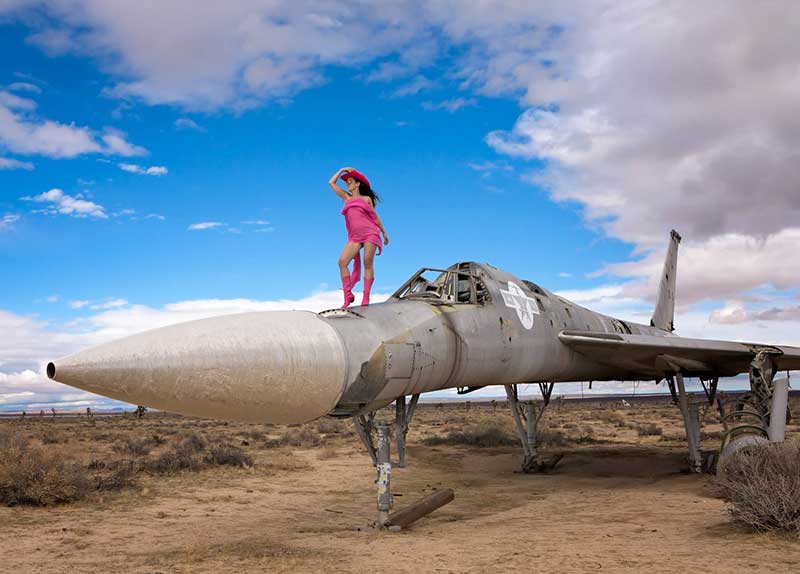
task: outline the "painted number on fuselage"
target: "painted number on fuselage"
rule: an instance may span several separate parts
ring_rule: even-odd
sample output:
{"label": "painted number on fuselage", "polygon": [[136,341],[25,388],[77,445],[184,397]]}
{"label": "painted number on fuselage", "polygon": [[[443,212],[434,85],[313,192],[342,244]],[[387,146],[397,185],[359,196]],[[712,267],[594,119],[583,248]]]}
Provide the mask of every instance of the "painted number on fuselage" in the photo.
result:
{"label": "painted number on fuselage", "polygon": [[520,287],[509,280],[508,285],[508,290],[500,290],[505,304],[507,307],[515,309],[517,315],[524,328],[529,330],[533,327],[534,321],[534,315],[539,315],[539,308],[536,300],[527,296]]}

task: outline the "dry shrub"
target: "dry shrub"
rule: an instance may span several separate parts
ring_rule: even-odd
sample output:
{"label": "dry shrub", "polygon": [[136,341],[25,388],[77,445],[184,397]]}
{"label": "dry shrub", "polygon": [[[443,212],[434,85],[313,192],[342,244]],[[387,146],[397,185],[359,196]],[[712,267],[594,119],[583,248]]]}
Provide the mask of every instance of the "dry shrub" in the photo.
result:
{"label": "dry shrub", "polygon": [[150,453],[156,442],[150,438],[137,439],[135,438],[126,438],[122,444],[116,444],[111,448],[116,452],[133,456],[144,456]]}
{"label": "dry shrub", "polygon": [[728,509],[735,522],[757,531],[778,530],[800,535],[800,441],[760,445],[753,448],[744,448],[734,453],[726,463],[716,481],[723,499],[730,504]]}
{"label": "dry shrub", "polygon": [[43,444],[52,444],[65,443],[69,441],[59,433],[55,431],[51,430],[47,430],[42,434],[41,440]]}
{"label": "dry shrub", "polygon": [[102,464],[102,468],[107,469],[111,472],[97,476],[96,490],[100,491],[112,491],[130,487],[134,485],[134,478],[142,466],[137,461],[131,460],[121,460],[119,461],[114,461],[108,464]]}
{"label": "dry shrub", "polygon": [[649,422],[647,423],[642,423],[637,425],[637,431],[639,436],[663,436],[663,429],[655,423]]}
{"label": "dry shrub", "polygon": [[[157,433],[154,433],[151,439],[154,446],[160,446],[167,443],[167,439],[161,435]],[[167,434],[171,434],[173,433],[169,433]]]}
{"label": "dry shrub", "polygon": [[72,501],[80,499],[90,491],[90,480],[85,471],[79,464],[65,460],[56,453],[45,455],[40,450],[29,447],[26,441],[15,435],[2,434],[0,438],[0,501],[9,504],[25,503],[35,505],[45,505]]}
{"label": "dry shrub", "polygon": [[325,417],[318,420],[316,426],[317,432],[323,434],[348,434],[351,432],[351,428],[342,420],[329,417]]}
{"label": "dry shrub", "polygon": [[434,436],[423,439],[423,443],[430,446],[441,445],[465,445],[483,447],[510,446],[515,446],[519,444],[518,440],[507,432],[505,429],[495,422],[483,422],[468,425],[461,429],[455,429],[449,430],[446,436]]}
{"label": "dry shrub", "polygon": [[257,440],[266,440],[267,436],[265,432],[260,430],[247,430],[240,433],[240,435],[250,439]]}
{"label": "dry shrub", "polygon": [[156,474],[174,474],[183,470],[198,470],[202,465],[202,461],[199,455],[207,446],[205,439],[197,433],[192,433],[154,459],[147,462],[145,468],[149,471]]}
{"label": "dry shrub", "polygon": [[272,448],[280,446],[307,447],[314,447],[322,444],[322,439],[315,431],[308,427],[304,426],[299,428],[291,428],[285,432],[276,440],[267,441],[265,446]]}
{"label": "dry shrub", "polygon": [[617,411],[602,411],[595,417],[599,420],[610,423],[620,428],[625,427],[626,423],[625,418],[623,414]]}
{"label": "dry shrub", "polygon": [[252,457],[236,446],[228,444],[220,444],[211,447],[203,460],[208,464],[217,465],[226,465],[244,467],[249,467],[253,465]]}

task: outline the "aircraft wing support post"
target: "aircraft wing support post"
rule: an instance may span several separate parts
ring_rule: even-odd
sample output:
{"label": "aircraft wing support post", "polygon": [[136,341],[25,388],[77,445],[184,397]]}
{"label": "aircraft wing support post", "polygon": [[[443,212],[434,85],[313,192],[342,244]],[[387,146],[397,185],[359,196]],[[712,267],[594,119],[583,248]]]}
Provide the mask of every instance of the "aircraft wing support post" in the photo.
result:
{"label": "aircraft wing support post", "polygon": [[517,431],[523,450],[522,472],[528,474],[551,470],[562,457],[558,456],[548,462],[541,461],[538,451],[538,425],[549,403],[554,383],[538,383],[542,394],[542,401],[539,407],[535,401],[520,402],[517,384],[504,385],[508,400],[512,413]]}
{"label": "aircraft wing support post", "polygon": [[675,376],[677,383],[679,406],[683,416],[689,452],[688,457],[690,471],[696,473],[702,472],[702,458],[700,448],[701,428],[698,405],[692,401],[690,404],[686,391],[683,374],[679,371],[676,371]]}

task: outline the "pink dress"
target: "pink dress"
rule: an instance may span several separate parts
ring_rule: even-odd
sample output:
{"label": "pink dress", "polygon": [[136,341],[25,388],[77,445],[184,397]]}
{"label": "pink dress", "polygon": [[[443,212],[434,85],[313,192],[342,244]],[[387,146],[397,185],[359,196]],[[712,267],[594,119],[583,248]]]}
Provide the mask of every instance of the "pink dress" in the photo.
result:
{"label": "pink dress", "polygon": [[[348,242],[357,243],[371,243],[377,246],[377,255],[381,254],[381,243],[380,229],[377,223],[377,215],[365,198],[357,197],[346,201],[341,212],[345,219],[348,236]],[[351,275],[351,285],[355,285],[360,280],[361,268],[360,249],[354,260],[353,271]]]}

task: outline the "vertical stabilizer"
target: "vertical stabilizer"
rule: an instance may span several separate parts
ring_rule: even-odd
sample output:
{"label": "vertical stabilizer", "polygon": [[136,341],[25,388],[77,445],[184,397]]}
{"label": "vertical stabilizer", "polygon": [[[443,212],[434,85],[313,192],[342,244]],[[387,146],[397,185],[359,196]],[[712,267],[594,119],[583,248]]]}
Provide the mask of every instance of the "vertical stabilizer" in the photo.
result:
{"label": "vertical stabilizer", "polygon": [[677,256],[678,246],[681,240],[681,236],[673,229],[670,233],[670,241],[659,286],[656,308],[651,320],[651,325],[660,329],[670,331],[674,330],[673,318],[674,316],[675,292],[677,265]]}

